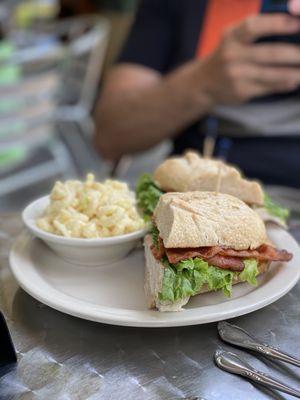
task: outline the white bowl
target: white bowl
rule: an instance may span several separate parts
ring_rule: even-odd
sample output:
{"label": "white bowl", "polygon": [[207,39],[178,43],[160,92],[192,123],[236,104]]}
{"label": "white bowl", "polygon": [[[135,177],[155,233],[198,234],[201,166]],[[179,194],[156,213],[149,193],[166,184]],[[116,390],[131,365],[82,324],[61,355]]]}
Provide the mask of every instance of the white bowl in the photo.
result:
{"label": "white bowl", "polygon": [[147,232],[147,228],[127,234],[106,238],[87,239],[69,238],[49,233],[42,230],[36,225],[36,220],[43,215],[45,209],[49,203],[49,196],[45,196],[33,202],[25,208],[22,215],[24,223],[31,233],[45,242],[58,256],[71,263],[79,265],[96,266],[112,263],[117,261],[127,256],[130,251],[136,247],[141,239]]}

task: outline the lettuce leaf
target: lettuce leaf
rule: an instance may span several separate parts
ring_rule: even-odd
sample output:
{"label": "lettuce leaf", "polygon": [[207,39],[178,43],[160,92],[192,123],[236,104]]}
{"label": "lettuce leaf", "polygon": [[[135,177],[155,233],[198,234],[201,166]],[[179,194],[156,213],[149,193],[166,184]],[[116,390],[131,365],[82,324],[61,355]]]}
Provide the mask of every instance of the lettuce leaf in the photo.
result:
{"label": "lettuce leaf", "polygon": [[214,290],[215,291],[221,289],[222,289],[224,294],[227,298],[231,296],[232,288],[232,283],[234,275],[234,272],[228,270],[224,270],[213,266],[209,266],[208,270],[207,279],[208,286],[210,290]]}
{"label": "lettuce leaf", "polygon": [[246,281],[251,285],[256,286],[257,284],[256,276],[257,276],[259,272],[258,269],[258,265],[257,261],[253,259],[248,259],[250,260],[244,260],[245,269],[241,272],[239,276],[242,281]]}
{"label": "lettuce leaf", "polygon": [[[165,266],[162,286],[162,290],[159,296],[162,301],[169,301],[174,302],[175,300],[175,295],[174,286],[175,288],[176,275],[175,271],[170,267],[172,266]],[[183,294],[182,292],[182,296],[184,297]]]}
{"label": "lettuce leaf", "polygon": [[152,237],[152,241],[154,245],[157,248],[158,247],[158,243],[159,233],[158,229],[155,224],[152,223],[150,229],[150,233]]}
{"label": "lettuce leaf", "polygon": [[188,296],[192,296],[197,294],[204,284],[207,284],[210,290],[215,290],[222,289],[226,296],[230,296],[234,274],[232,271],[226,270],[211,266],[206,262],[199,258],[190,259],[182,261],[176,264],[170,264],[166,257],[163,262],[165,267],[163,281],[162,290],[158,297],[162,300],[173,302]]}
{"label": "lettuce leaf", "polygon": [[142,211],[144,215],[144,220],[150,220],[153,214],[155,208],[161,195],[164,193],[154,182],[150,174],[144,174],[139,178],[136,189],[137,203],[139,207]]}
{"label": "lettuce leaf", "polygon": [[264,206],[270,215],[272,215],[279,218],[280,219],[284,222],[289,218],[290,212],[287,208],[284,208],[278,204],[275,203],[267,193],[265,193],[264,196]]}
{"label": "lettuce leaf", "polygon": [[240,273],[230,271],[211,266],[206,262],[200,258],[188,259],[175,264],[170,264],[165,256],[163,263],[165,268],[161,293],[159,293],[160,300],[174,302],[180,299],[197,294],[204,284],[207,284],[209,289],[215,291],[221,289],[226,297],[230,297],[232,292],[232,285],[234,277],[237,276],[243,281],[247,281],[250,285],[257,285],[256,277],[258,274],[257,260],[244,260],[245,267],[244,270]]}
{"label": "lettuce leaf", "polygon": [[198,271],[189,269],[182,269],[177,271],[175,265],[170,265],[166,257],[163,262],[164,266],[164,275],[163,279],[162,290],[159,296],[160,300],[174,302],[178,300],[186,297],[195,295],[198,289],[203,285],[203,278],[197,279]]}

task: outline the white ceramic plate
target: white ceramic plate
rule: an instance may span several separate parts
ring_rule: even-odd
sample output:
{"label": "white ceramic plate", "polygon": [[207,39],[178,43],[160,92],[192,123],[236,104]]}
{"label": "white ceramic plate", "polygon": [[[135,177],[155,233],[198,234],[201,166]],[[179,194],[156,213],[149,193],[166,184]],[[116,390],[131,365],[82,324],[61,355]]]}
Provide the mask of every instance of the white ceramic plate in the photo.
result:
{"label": "white ceramic plate", "polygon": [[160,313],[156,311],[147,310],[143,290],[144,261],[142,249],[136,250],[126,258],[114,264],[97,268],[72,265],[60,259],[40,240],[32,237],[29,233],[24,233],[18,238],[13,247],[10,256],[10,261],[12,272],[22,288],[35,298],[51,307],[68,314],[89,320],[116,325],[147,327],[166,327],[202,324],[236,317],[259,309],[275,301],[287,293],[298,282],[300,271],[300,252],[298,244],[286,231],[277,227],[268,228],[270,239],[279,247],[291,251],[294,255],[293,260],[287,264],[281,263],[274,263],[271,269],[265,274],[259,278],[259,286],[254,288],[244,283],[236,285],[233,290],[233,295],[231,299],[225,299],[222,293],[217,292],[205,294],[192,298],[184,311],[175,313]]}

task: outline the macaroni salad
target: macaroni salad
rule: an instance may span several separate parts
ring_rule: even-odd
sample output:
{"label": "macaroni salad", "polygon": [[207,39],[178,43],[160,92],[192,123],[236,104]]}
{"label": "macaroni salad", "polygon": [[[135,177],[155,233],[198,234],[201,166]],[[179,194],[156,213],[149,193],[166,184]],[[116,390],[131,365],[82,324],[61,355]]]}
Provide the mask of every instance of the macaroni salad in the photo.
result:
{"label": "macaroni salad", "polygon": [[100,238],[126,234],[143,228],[145,224],[136,207],[136,200],[134,195],[129,189],[127,184],[114,180],[107,180],[102,183],[96,182],[93,174],[88,174],[85,182],[81,182],[76,180],[70,180],[63,183],[59,181],[55,183],[54,187],[50,195],[50,203],[46,209],[44,214],[41,218],[37,219],[37,226],[41,229],[50,233],[62,236],[76,238]]}

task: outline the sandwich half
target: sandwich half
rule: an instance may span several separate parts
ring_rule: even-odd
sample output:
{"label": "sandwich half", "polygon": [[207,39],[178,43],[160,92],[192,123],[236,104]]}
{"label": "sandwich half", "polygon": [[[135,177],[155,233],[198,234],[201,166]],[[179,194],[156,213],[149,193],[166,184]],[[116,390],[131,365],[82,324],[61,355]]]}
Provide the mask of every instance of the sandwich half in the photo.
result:
{"label": "sandwich half", "polygon": [[227,164],[220,160],[203,158],[196,152],[188,151],[181,157],[175,157],[165,160],[155,171],[153,177],[160,187],[165,192],[185,192],[198,190],[203,191],[217,191],[234,196],[242,200],[249,205],[262,206],[264,202],[264,193],[261,186],[258,182],[245,179],[237,168]]}
{"label": "sandwich half", "polygon": [[256,211],[264,221],[272,221],[284,226],[289,215],[288,210],[274,203],[264,191],[259,182],[246,179],[236,167],[227,164],[219,160],[202,158],[198,153],[190,151],[183,156],[179,157],[172,157],[164,161],[155,171],[153,176],[145,175],[141,178],[137,187],[137,197],[140,205],[145,214],[150,215],[159,198],[162,193],[171,192],[210,191],[216,191],[234,196],[242,200]]}
{"label": "sandwich half", "polygon": [[231,296],[232,285],[243,281],[253,285],[257,284],[256,277],[267,270],[272,261],[289,261],[293,255],[284,250],[278,250],[270,244],[263,221],[255,212],[242,201],[230,195],[213,192],[196,192],[168,193],[161,196],[153,216],[153,228],[152,233],[147,235],[144,242],[146,263],[145,280],[145,292],[149,308],[155,308],[161,311],[180,311],[191,297],[208,291],[223,290],[225,296]]}

